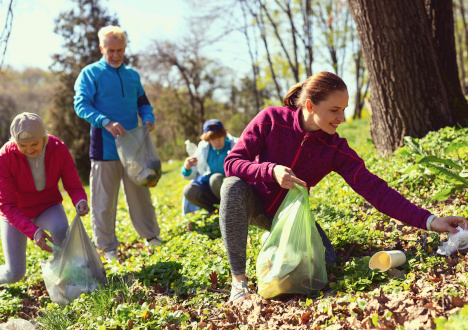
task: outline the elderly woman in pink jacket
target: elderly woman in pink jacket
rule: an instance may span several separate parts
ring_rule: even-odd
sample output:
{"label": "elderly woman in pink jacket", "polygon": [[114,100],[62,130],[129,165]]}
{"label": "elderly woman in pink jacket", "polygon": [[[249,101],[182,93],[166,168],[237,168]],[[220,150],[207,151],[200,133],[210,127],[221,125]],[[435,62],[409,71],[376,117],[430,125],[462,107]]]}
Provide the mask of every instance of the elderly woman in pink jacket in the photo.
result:
{"label": "elderly woman in pink jacket", "polygon": [[0,220],[2,244],[5,260],[5,265],[0,266],[0,283],[13,283],[22,279],[26,271],[26,252],[27,238],[31,239],[43,250],[52,252],[51,248],[46,244],[48,240],[60,246],[66,235],[68,228],[68,221],[62,205],[63,198],[57,183],[62,180],[63,186],[68,193],[79,214],[85,216],[89,211],[86,194],[80,181],[75,165],[68,149],[64,143],[54,136],[47,134],[41,119],[37,114],[24,112],[15,117],[10,127],[11,139],[0,150]]}

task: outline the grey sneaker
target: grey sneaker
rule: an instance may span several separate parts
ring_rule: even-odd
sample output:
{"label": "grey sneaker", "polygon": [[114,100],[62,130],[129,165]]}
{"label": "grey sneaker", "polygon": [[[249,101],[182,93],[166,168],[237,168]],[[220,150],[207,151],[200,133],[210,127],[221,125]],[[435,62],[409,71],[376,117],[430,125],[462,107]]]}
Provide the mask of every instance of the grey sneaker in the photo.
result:
{"label": "grey sneaker", "polygon": [[249,295],[250,295],[248,286],[246,282],[242,281],[238,283],[233,285],[232,286],[231,293],[229,301],[233,302],[233,304],[237,304],[241,303],[245,304],[250,302],[250,299]]}
{"label": "grey sneaker", "polygon": [[117,259],[118,255],[117,256],[117,251],[115,250],[110,250],[105,252],[104,257],[108,262],[110,262],[114,259]]}
{"label": "grey sneaker", "polygon": [[157,236],[157,237],[150,239],[147,240],[147,244],[150,246],[152,246],[157,247],[161,245],[162,241],[161,237]]}

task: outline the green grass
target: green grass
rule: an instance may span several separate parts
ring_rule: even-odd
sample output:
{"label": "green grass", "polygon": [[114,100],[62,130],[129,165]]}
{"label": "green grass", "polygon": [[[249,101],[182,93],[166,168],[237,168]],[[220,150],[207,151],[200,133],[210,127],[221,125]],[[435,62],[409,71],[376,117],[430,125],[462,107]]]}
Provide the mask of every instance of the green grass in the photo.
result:
{"label": "green grass", "polygon": [[[219,228],[219,219],[217,214],[210,217],[203,211],[185,216],[181,215],[182,189],[187,182],[180,177],[181,160],[163,164],[163,175],[157,187],[151,189],[157,216],[162,231],[163,245],[153,250],[146,246],[132,227],[122,194],[119,198],[117,216],[117,235],[121,245],[119,249],[119,262],[105,263],[108,284],[92,294],[84,294],[64,308],[52,303],[45,292],[38,259],[48,259],[48,255],[28,241],[27,256],[27,274],[21,282],[4,286],[0,294],[0,318],[4,321],[11,317],[37,317],[37,321],[45,329],[158,329],[170,324],[182,328],[192,328],[194,320],[202,321],[212,308],[221,308],[228,297],[230,278],[229,266]],[[379,287],[386,292],[398,292],[409,289],[417,274],[433,272],[435,267],[445,267],[443,258],[439,258],[433,253],[439,243],[439,234],[422,237],[422,231],[407,227],[378,212],[350,188],[339,175],[332,173],[311,190],[311,210],[331,239],[338,256],[338,266],[328,269],[328,274],[335,278],[318,298],[324,302],[337,292],[348,292],[350,298],[369,294]],[[369,119],[343,124],[339,132],[365,161],[369,169],[391,183],[397,181],[402,169],[411,165],[412,159],[398,153],[384,158],[378,157],[369,135]],[[456,214],[468,216],[466,203],[441,203],[431,200],[431,193],[437,188],[438,180],[429,176],[398,183],[395,188],[416,204],[440,215]],[[392,248],[404,248],[409,262],[402,267],[406,274],[398,277],[372,271],[367,268],[369,256],[378,251]],[[247,275],[255,283],[255,264],[263,231],[251,226],[247,248]],[[420,141],[428,150],[439,149],[439,135],[432,133]],[[451,137],[458,138],[467,131],[439,131],[446,145]],[[64,196],[64,205],[70,221],[74,218],[74,210],[68,196]],[[83,217],[84,226],[91,238],[90,215]],[[457,153],[457,160],[464,165],[467,160],[466,153]],[[27,301],[37,308],[28,310],[23,307]],[[453,198],[464,198],[461,192]],[[408,235],[414,240],[404,240]],[[1,252],[0,262],[4,262]],[[307,299],[302,304],[309,304]]]}

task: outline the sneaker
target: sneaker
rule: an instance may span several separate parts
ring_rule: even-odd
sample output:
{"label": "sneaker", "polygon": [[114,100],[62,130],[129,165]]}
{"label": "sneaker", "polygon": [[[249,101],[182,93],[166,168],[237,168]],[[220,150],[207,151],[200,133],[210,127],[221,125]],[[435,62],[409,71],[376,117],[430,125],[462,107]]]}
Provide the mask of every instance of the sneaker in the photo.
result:
{"label": "sneaker", "polygon": [[147,245],[157,247],[161,245],[162,241],[161,237],[157,236],[157,237],[151,239],[147,239]]}
{"label": "sneaker", "polygon": [[117,259],[118,255],[117,257],[117,251],[115,250],[110,250],[105,252],[104,257],[108,262],[110,262],[114,259]]}
{"label": "sneaker", "polygon": [[229,301],[233,302],[233,304],[237,304],[241,303],[245,304],[249,302],[250,300],[249,293],[249,289],[247,283],[243,281],[239,282],[239,283],[232,285],[231,293]]}

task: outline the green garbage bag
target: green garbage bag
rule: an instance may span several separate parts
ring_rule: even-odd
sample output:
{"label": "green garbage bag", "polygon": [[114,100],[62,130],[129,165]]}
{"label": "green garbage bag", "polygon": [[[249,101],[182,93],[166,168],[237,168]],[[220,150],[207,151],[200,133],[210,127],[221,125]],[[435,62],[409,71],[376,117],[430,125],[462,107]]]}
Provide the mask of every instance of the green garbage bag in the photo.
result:
{"label": "green garbage bag", "polygon": [[40,261],[46,288],[52,301],[63,306],[67,304],[78,297],[83,293],[90,292],[96,289],[101,285],[105,284],[106,278],[105,271],[99,255],[86,232],[83,226],[80,216],[77,214],[67,232],[66,237],[62,243],[61,248],[54,244],[53,248],[54,254],[47,261],[43,260]]}
{"label": "green garbage bag", "polygon": [[131,130],[127,130],[124,136],[118,136],[116,139],[116,145],[118,154],[127,175],[135,184],[142,186],[153,185],[157,184],[162,174],[160,157],[149,133],[149,128],[145,126],[137,127]]}
{"label": "green garbage bag", "polygon": [[308,192],[303,186],[296,184],[295,188],[289,191],[277,212],[273,220],[271,232],[259,253],[256,265],[256,273],[258,281],[258,294],[267,299],[273,298],[283,294],[310,294],[314,291],[322,288],[327,282],[327,276],[325,262],[325,249],[320,235],[316,227],[314,218],[310,211]]}

